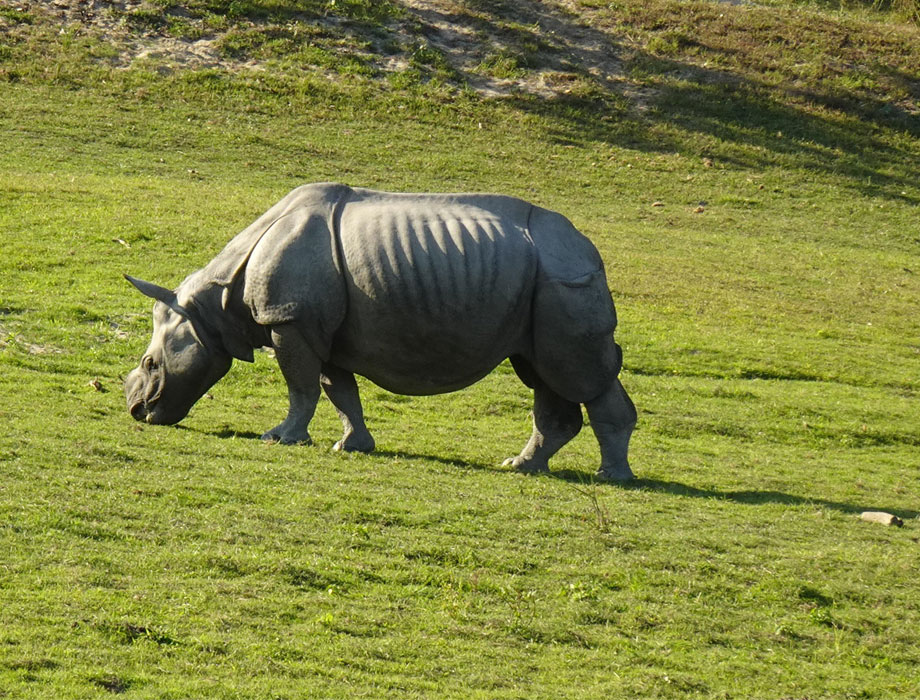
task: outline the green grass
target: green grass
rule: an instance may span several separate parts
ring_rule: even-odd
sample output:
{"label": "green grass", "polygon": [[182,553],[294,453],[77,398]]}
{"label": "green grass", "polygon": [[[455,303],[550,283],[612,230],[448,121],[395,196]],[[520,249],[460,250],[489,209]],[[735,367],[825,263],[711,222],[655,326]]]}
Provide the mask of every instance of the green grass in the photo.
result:
{"label": "green grass", "polygon": [[[918,695],[920,588],[916,574],[920,481],[917,374],[920,358],[920,127],[917,29],[893,15],[835,8],[662,2],[580,3],[588,39],[607,42],[624,72],[610,83],[579,65],[560,64],[560,35],[542,37],[512,3],[444,3],[473,28],[492,23],[508,41],[494,55],[518,56],[509,77],[521,79],[547,65],[570,90],[548,100],[519,92],[495,101],[479,98],[436,45],[385,36],[393,22],[425,32],[399,3],[148,3],[145,30],[176,36],[176,17],[216,40],[248,27],[259,41],[277,26],[314,42],[252,43],[243,56],[272,70],[164,70],[155,60],[127,70],[113,68],[111,47],[85,26],[62,30],[31,5],[0,5],[0,135],[0,680],[0,698],[594,697],[705,698],[904,698]],[[324,399],[311,429],[316,446],[281,449],[255,439],[284,416],[286,392],[275,362],[266,355],[234,368],[176,429],[136,424],[124,411],[121,382],[150,339],[150,304],[120,278],[126,272],[174,286],[292,186],[321,179],[399,190],[488,190],[520,195],[566,214],[599,245],[617,305],[626,364],[623,380],[641,412],[631,454],[637,483],[621,487],[591,482],[600,454],[588,428],[557,456],[550,477],[526,478],[499,466],[529,436],[529,395],[506,364],[472,389],[440,397],[400,397],[361,383],[377,454],[332,454],[340,423]],[[406,56],[406,73],[386,75],[375,58],[384,45]],[[879,508],[905,518],[900,530],[859,521],[859,512]],[[330,37],[330,16],[349,30]]]}

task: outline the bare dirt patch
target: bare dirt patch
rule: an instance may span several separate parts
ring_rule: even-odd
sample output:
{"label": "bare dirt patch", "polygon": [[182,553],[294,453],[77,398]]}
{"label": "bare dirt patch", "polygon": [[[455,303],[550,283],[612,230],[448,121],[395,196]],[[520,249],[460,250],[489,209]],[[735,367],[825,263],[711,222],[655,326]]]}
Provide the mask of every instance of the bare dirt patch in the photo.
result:
{"label": "bare dirt patch", "polygon": [[[575,5],[572,1],[546,2],[519,0],[513,4],[460,2],[452,0],[400,0],[401,11],[370,35],[366,27],[338,16],[331,9],[324,17],[297,17],[294,21],[321,27],[326,33],[360,39],[359,43],[369,47],[360,57],[382,75],[409,70],[421,50],[434,51],[457,79],[487,97],[522,93],[551,97],[569,93],[585,80],[620,94],[629,93],[621,57],[620,39],[586,24],[574,11]],[[144,0],[18,0],[0,0],[2,4],[44,15],[63,27],[100,36],[117,49],[117,56],[107,59],[115,68],[129,68],[143,61],[154,64],[161,70],[184,69],[248,70],[264,68],[264,60],[233,57],[220,48],[227,29],[208,28],[200,18],[186,15],[183,20],[199,29],[197,38],[171,37],[161,29],[138,29],[128,18],[157,8]],[[376,50],[384,43],[403,47],[398,51]],[[336,50],[344,52],[356,50],[345,43]],[[270,20],[253,20],[245,23],[253,27]],[[176,7],[169,12],[183,14]]]}
{"label": "bare dirt patch", "polygon": [[117,48],[119,53],[110,61],[116,68],[129,68],[139,61],[150,60],[159,63],[164,69],[175,68],[202,69],[208,68],[229,69],[240,69],[255,66],[250,62],[235,61],[222,56],[217,47],[217,36],[195,39],[185,39],[166,36],[154,31],[138,31],[130,26],[125,19],[133,12],[145,9],[150,5],[143,0],[52,0],[46,3],[35,0],[21,0],[14,5],[32,12],[44,13],[66,28],[98,35]]}
{"label": "bare dirt patch", "polygon": [[[516,2],[513,15],[494,11],[465,12],[454,3],[435,0],[404,0],[404,4],[421,23],[425,37],[477,90],[487,95],[503,95],[520,92],[551,96],[570,91],[572,82],[583,76],[589,76],[607,88],[622,87],[623,66],[616,43],[610,36],[583,23],[570,11],[571,3]],[[510,57],[518,70],[506,77],[491,75],[486,65],[491,56]]]}

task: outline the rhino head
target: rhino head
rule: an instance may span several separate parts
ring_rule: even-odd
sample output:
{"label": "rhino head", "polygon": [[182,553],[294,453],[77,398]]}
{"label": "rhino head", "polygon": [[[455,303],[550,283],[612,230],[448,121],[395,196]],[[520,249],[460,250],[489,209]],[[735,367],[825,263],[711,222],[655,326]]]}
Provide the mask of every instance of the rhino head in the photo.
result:
{"label": "rhino head", "polygon": [[154,307],[154,324],[152,340],[136,369],[131,371],[125,381],[125,393],[128,411],[137,420],[155,424],[175,424],[184,418],[197,400],[230,369],[233,357],[223,348],[218,334],[209,328],[198,309],[189,301],[181,304],[176,292],[126,275],[126,279],[145,295],[158,301]]}

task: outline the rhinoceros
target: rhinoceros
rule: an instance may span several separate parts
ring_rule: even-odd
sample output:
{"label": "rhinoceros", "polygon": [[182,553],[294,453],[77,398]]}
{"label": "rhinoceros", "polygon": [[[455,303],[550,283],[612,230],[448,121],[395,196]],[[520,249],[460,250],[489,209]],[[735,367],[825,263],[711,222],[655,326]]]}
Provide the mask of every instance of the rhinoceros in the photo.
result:
{"label": "rhinoceros", "polygon": [[623,355],[613,336],[617,321],[601,258],[593,244],[563,216],[517,198],[487,194],[396,194],[327,183],[298,186],[232,240],[207,266],[187,277],[175,291],[125,275],[136,288],[155,300],[152,342],[124,383],[128,409],[133,418],[153,424],[176,424],[237,359],[252,362],[254,348],[272,347],[288,388],[289,410],[284,421],[261,436],[266,440],[289,444],[310,442],[308,426],[323,389],[341,418],[345,432],[333,449],[371,452],[376,444],[365,424],[355,373],[396,394],[429,395],[461,389],[481,379],[506,358],[534,395],[532,435],[520,454],[504,462],[523,472],[548,471],[548,459],[581,430],[584,403],[601,451],[600,477],[619,481],[632,478],[626,451],[638,415],[619,378]]}

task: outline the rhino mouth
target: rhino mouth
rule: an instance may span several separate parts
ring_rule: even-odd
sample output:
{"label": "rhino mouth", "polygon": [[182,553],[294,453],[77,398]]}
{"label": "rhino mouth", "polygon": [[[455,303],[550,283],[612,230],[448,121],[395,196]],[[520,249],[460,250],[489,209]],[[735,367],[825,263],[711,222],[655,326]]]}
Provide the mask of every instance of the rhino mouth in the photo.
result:
{"label": "rhino mouth", "polygon": [[129,411],[132,417],[138,421],[153,425],[172,425],[178,423],[184,416],[186,412],[165,412],[150,404],[144,401],[139,401],[129,406]]}
{"label": "rhino mouth", "polygon": [[164,380],[160,372],[149,373],[146,377],[140,368],[133,371],[126,381],[125,390],[129,413],[135,420],[150,423],[156,422],[154,410],[155,405],[162,394]]}
{"label": "rhino mouth", "polygon": [[138,421],[144,422],[149,420],[151,415],[148,411],[145,401],[140,401],[135,403],[129,407],[129,412],[134,419]]}
{"label": "rhino mouth", "polygon": [[157,419],[156,414],[144,401],[141,401],[129,407],[129,411],[131,415],[136,421],[151,424],[156,424],[169,423],[169,421],[162,421]]}

